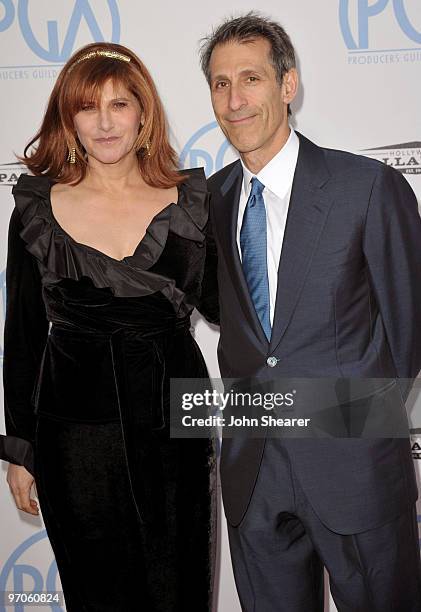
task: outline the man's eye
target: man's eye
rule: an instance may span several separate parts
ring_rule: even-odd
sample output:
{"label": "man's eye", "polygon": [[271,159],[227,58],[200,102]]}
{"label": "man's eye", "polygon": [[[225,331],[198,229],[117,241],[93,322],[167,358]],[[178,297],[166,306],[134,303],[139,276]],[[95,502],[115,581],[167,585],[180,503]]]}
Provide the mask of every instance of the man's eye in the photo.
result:
{"label": "man's eye", "polygon": [[228,86],[228,83],[223,81],[222,81],[215,83],[215,88],[218,89],[224,88]]}
{"label": "man's eye", "polygon": [[255,76],[249,76],[247,80],[250,82],[257,82],[258,80],[259,79]]}

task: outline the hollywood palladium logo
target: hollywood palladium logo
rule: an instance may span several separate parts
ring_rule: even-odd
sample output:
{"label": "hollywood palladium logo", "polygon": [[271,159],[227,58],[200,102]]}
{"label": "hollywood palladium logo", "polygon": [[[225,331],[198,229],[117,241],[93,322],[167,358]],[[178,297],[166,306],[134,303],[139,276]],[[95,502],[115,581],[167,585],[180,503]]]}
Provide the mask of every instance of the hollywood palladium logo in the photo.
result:
{"label": "hollywood palladium logo", "polygon": [[413,141],[413,142],[377,147],[369,149],[363,151],[364,155],[374,158],[388,165],[392,166],[403,174],[412,175],[416,175],[421,174],[421,141]]}
{"label": "hollywood palladium logo", "polygon": [[413,428],[415,429],[411,429],[411,445],[412,455],[414,460],[421,460],[421,428]]}
{"label": "hollywood palladium logo", "polygon": [[26,171],[26,167],[23,163],[17,162],[11,162],[9,163],[0,164],[0,187],[13,187],[17,182],[19,177],[22,172]]}
{"label": "hollywood palladium logo", "polygon": [[[421,460],[421,428],[415,428],[410,430],[411,436],[410,435],[411,440],[411,444],[412,456],[417,465]],[[418,521],[420,533],[420,550],[421,548],[421,513],[418,516]]]}
{"label": "hollywood palladium logo", "polygon": [[382,64],[394,64],[421,61],[421,14],[418,0],[339,0],[339,22],[342,36],[349,53],[348,58],[348,63],[357,65]]}

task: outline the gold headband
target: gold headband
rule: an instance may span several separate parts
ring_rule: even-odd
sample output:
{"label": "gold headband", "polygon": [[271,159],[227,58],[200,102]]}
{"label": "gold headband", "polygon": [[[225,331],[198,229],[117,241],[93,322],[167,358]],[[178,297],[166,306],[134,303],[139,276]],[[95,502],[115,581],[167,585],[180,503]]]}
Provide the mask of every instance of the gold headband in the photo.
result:
{"label": "gold headband", "polygon": [[75,66],[81,62],[94,57],[101,56],[126,62],[130,62],[131,58],[128,56],[115,51],[107,50],[96,50],[88,53],[77,60],[67,69],[69,73]]}

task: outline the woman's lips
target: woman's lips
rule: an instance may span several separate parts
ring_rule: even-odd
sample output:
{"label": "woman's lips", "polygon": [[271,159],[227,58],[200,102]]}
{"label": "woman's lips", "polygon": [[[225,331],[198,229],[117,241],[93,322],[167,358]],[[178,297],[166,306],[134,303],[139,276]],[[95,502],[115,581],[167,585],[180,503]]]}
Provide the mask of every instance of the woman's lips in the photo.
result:
{"label": "woman's lips", "polygon": [[112,144],[119,140],[119,137],[108,137],[106,138],[101,138],[95,139],[95,143],[96,142],[100,144]]}

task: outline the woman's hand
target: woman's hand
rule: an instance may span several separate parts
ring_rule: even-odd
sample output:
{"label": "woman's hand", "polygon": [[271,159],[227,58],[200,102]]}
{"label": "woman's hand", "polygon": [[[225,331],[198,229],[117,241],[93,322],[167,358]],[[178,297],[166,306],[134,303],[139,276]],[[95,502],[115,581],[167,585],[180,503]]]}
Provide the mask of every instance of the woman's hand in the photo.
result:
{"label": "woman's hand", "polygon": [[33,499],[30,496],[31,489],[34,482],[34,477],[27,471],[25,467],[13,464],[9,464],[7,475],[7,480],[17,508],[33,515],[39,515],[38,503]]}

